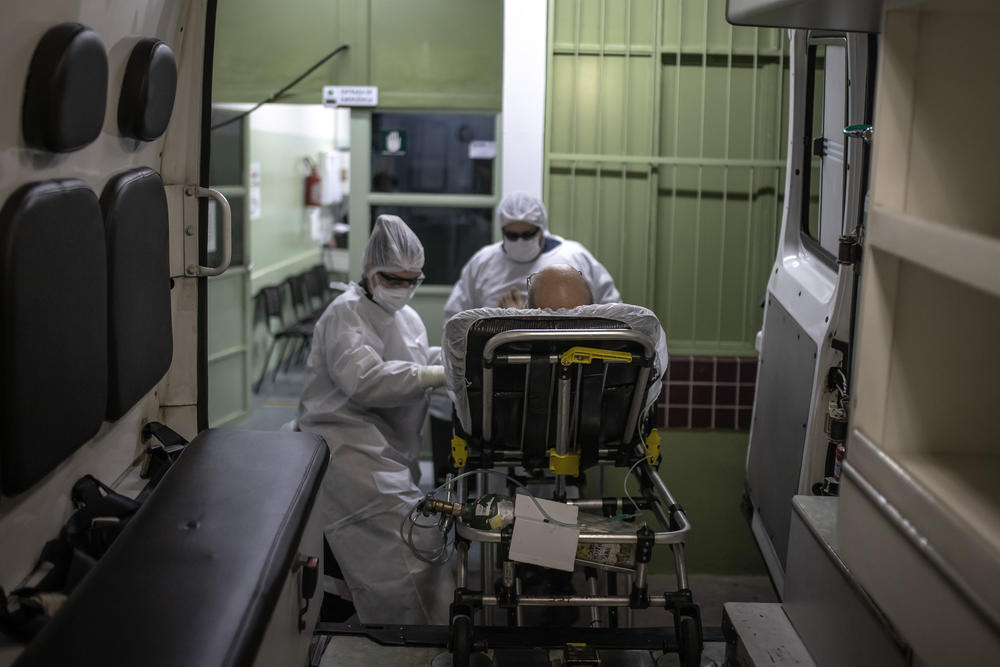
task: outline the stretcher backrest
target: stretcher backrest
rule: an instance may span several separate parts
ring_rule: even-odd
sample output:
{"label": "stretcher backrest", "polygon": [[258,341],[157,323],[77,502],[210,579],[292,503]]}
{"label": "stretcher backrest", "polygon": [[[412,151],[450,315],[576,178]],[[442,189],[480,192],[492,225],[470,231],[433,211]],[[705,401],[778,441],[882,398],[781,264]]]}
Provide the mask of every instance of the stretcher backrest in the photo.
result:
{"label": "stretcher backrest", "polygon": [[[578,340],[530,340],[530,336],[496,347],[496,357],[514,355],[522,358],[517,364],[494,363],[491,368],[492,393],[484,404],[484,381],[489,363],[483,352],[497,335],[519,336],[509,332],[557,330],[596,332],[631,330],[636,323],[651,349],[658,343],[650,334],[653,326],[662,335],[658,322],[650,311],[620,304],[602,306],[588,306],[573,312],[530,311],[481,309],[460,314],[446,326],[447,363],[458,416],[456,429],[476,446],[492,452],[521,451],[521,462],[528,467],[545,466],[550,448],[555,446],[559,407],[557,397],[561,365],[552,361],[571,347],[584,346],[634,354],[634,363],[609,363],[597,358],[587,364],[574,364],[568,369],[571,386],[569,402],[571,443],[579,449],[583,469],[598,462],[601,450],[614,459],[634,444],[638,429],[627,439],[629,418],[646,407],[651,390],[659,373],[656,360],[647,358],[644,344],[622,340],[594,342],[581,335]],[[635,391],[644,367],[649,369],[646,384]],[[456,354],[463,354],[464,363],[459,371],[453,362]],[[485,429],[485,411],[491,411],[490,427]],[[530,363],[522,362],[530,354]]]}

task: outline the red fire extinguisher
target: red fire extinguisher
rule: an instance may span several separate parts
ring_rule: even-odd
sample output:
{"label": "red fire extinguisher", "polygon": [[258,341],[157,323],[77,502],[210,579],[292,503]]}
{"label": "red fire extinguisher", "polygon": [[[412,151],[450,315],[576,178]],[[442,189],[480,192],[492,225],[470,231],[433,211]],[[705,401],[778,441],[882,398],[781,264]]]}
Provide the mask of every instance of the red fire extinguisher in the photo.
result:
{"label": "red fire extinguisher", "polygon": [[305,180],[305,206],[321,206],[322,188],[322,180],[316,164],[311,160],[307,159],[307,161],[310,171]]}

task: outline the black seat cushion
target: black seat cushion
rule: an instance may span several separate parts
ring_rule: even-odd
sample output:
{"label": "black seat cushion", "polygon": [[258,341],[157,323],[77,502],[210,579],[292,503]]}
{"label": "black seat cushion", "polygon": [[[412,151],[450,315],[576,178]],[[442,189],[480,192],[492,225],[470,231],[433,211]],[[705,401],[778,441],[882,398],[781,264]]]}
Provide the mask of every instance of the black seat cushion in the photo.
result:
{"label": "black seat cushion", "polygon": [[98,137],[102,128],[105,114],[108,78],[108,62],[103,43],[94,31],[77,23],[64,23],[51,28],[38,43],[29,68],[22,111],[22,127],[26,143],[34,148],[55,152],[69,152],[84,147]]}
{"label": "black seat cushion", "polygon": [[107,284],[105,242],[98,198],[86,184],[74,178],[26,184],[11,194],[0,213],[2,289],[2,353],[0,409],[0,474],[4,494],[18,493],[32,485],[99,430],[105,410],[107,387]]}
{"label": "black seat cushion", "polygon": [[106,185],[101,197],[107,243],[108,269],[108,358],[109,366],[107,419],[117,420],[161,379],[170,366],[173,351],[171,322],[168,220],[167,204],[162,179],[150,168],[138,168],[115,176]]}
{"label": "black seat cushion", "polygon": [[177,69],[173,52],[165,43],[152,38],[140,40],[133,49],[126,67],[118,108],[118,126],[123,135],[145,141],[150,141],[162,135],[168,125],[174,102],[177,79]]}
{"label": "black seat cushion", "polygon": [[20,657],[18,667],[59,665],[98,666],[116,665],[224,667],[252,664],[293,562],[328,464],[328,451],[321,438],[307,433],[216,430],[203,432],[188,447],[102,559]]}

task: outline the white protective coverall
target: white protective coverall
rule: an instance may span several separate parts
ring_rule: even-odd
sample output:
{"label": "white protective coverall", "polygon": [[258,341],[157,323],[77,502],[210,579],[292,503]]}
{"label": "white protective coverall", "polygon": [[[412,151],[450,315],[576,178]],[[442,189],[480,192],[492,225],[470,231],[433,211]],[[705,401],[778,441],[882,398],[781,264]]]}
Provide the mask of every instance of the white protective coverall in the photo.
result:
{"label": "white protective coverall", "polygon": [[[466,263],[444,307],[444,323],[461,311],[484,307],[497,307],[501,296],[514,287],[525,293],[527,277],[552,264],[568,264],[578,269],[590,287],[594,304],[621,303],[621,297],[609,272],[582,244],[547,233],[547,211],[539,199],[525,193],[516,192],[504,196],[497,208],[498,223],[503,227],[513,222],[524,222],[538,227],[543,236],[539,254],[532,261],[520,262],[510,257],[505,249],[505,241],[500,241],[483,247]],[[451,420],[452,404],[444,391],[435,391],[432,396],[430,411],[434,419]]]}
{"label": "white protective coverall", "polygon": [[514,286],[525,292],[527,277],[545,267],[555,264],[569,264],[580,271],[590,287],[595,303],[612,303],[621,301],[621,297],[610,274],[583,245],[554,235],[546,234],[541,253],[532,261],[523,263],[514,261],[508,257],[504,250],[502,241],[481,248],[465,265],[444,308],[445,322],[460,311],[482,307],[497,307],[500,296]]}
{"label": "white protective coverall", "polygon": [[[454,581],[449,567],[429,564],[418,559],[400,539],[400,524],[423,495],[417,486],[421,428],[426,414],[428,388],[421,378],[422,368],[441,363],[440,347],[428,347],[426,330],[417,312],[407,305],[391,313],[368,297],[363,287],[353,283],[329,305],[316,324],[297,419],[298,429],[323,436],[331,451],[331,461],[317,502],[324,513],[325,535],[343,573],[362,623],[439,624],[448,623],[448,608],[454,593]],[[417,541],[417,545],[428,550],[440,544],[440,532],[417,530],[413,535],[436,542]]]}

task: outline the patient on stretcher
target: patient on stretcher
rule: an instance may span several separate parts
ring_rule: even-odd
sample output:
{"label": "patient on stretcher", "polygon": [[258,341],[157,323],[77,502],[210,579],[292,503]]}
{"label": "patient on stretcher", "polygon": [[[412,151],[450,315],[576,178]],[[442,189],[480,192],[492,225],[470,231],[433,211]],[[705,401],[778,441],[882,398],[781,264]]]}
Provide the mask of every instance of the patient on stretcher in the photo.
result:
{"label": "patient on stretcher", "polygon": [[581,272],[568,264],[553,264],[527,277],[528,286],[527,309],[568,309],[593,303],[592,293],[589,285]]}

